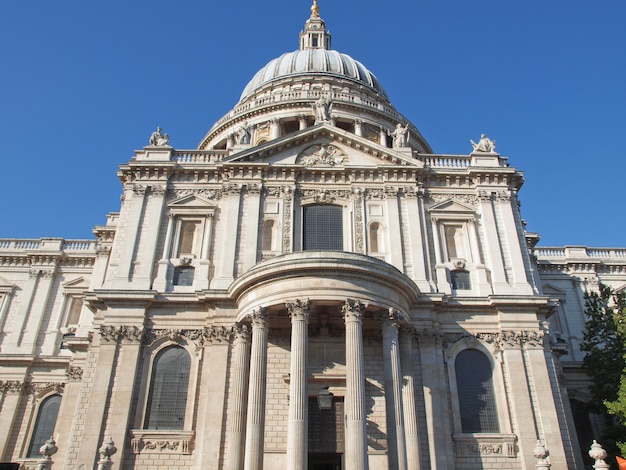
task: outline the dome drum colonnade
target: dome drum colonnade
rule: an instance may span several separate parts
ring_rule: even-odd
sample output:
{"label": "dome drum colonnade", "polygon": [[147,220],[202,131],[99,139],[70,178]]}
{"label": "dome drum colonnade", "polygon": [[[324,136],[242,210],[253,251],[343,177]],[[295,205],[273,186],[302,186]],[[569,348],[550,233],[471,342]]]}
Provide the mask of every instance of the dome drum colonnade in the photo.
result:
{"label": "dome drum colonnade", "polygon": [[[345,327],[345,469],[368,469],[367,425],[363,321],[371,327],[375,321],[382,336],[384,380],[386,413],[389,468],[407,469],[408,462],[420,462],[416,416],[415,393],[412,374],[413,332],[406,312],[409,304],[416,301],[419,291],[411,280],[387,264],[367,256],[338,252],[311,252],[295,267],[290,262],[302,254],[285,255],[259,264],[235,283],[233,294],[237,296],[242,312],[235,327],[234,351],[235,387],[229,441],[233,443],[226,456],[226,469],[240,469],[243,461],[245,470],[259,470],[263,468],[269,329],[270,318],[282,320],[288,315],[291,324],[287,454],[287,468],[305,468],[308,457],[308,402],[314,391],[309,390],[309,385],[317,380],[309,373],[309,321],[323,308],[325,312],[336,311],[336,317],[328,319],[336,326],[340,313]],[[301,286],[293,286],[293,277],[304,279]],[[358,300],[353,295],[368,293],[369,297]],[[371,289],[374,282],[379,289]]]}

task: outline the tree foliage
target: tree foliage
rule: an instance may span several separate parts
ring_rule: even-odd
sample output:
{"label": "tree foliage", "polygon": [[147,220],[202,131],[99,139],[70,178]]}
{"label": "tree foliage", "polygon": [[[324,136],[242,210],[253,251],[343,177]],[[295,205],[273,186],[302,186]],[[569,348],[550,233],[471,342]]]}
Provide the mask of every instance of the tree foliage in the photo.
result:
{"label": "tree foliage", "polygon": [[[606,416],[606,425],[604,432],[605,447],[609,453],[614,443],[620,448],[622,455],[626,455],[626,296],[624,292],[617,293],[607,286],[600,283],[598,292],[585,292],[585,302],[586,326],[580,350],[587,352],[583,362],[586,371],[592,381],[590,388],[591,396],[588,411]],[[616,415],[618,423],[608,415]]]}

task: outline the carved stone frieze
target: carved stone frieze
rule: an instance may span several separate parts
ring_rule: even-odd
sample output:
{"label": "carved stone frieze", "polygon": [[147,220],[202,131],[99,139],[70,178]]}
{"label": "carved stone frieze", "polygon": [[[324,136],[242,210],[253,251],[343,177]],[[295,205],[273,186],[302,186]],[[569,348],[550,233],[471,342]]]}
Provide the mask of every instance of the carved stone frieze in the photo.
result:
{"label": "carved stone frieze", "polygon": [[134,454],[181,454],[186,455],[191,453],[191,449],[193,442],[193,431],[153,431],[131,430],[132,437],[131,442],[131,449]]}
{"label": "carved stone frieze", "polygon": [[493,345],[495,351],[497,352],[509,348],[543,349],[544,345],[544,331],[532,330],[534,331],[504,331],[492,333],[476,333],[476,338]]}
{"label": "carved stone frieze", "polygon": [[12,380],[0,382],[0,393],[9,394],[19,394],[25,389],[29,382],[24,382]]}
{"label": "carved stone frieze", "polygon": [[[481,196],[477,196],[474,194],[459,194],[451,193],[453,194],[433,193],[429,192],[425,194],[427,200],[437,203],[449,200],[460,202],[465,204],[473,206],[477,205]],[[489,194],[488,201],[491,197]]]}
{"label": "carved stone frieze", "polygon": [[64,390],[65,384],[57,382],[27,382],[25,386],[25,392],[30,394],[34,394],[36,398],[40,398],[51,393],[62,394]]}
{"label": "carved stone frieze", "polygon": [[212,326],[199,329],[149,329],[144,333],[143,340],[143,345],[149,345],[162,338],[166,337],[172,341],[179,342],[184,338],[199,347],[209,344],[222,343],[227,343],[231,340],[233,333],[233,328],[222,326]]}
{"label": "carved stone frieze", "polygon": [[201,197],[208,200],[221,199],[224,192],[222,188],[208,189],[175,189],[171,188],[167,190],[167,194],[168,198],[173,199],[178,199],[190,195]]}
{"label": "carved stone frieze", "polygon": [[292,212],[293,192],[292,187],[283,188],[284,205],[283,214],[283,253],[289,253],[291,250],[291,242],[292,220],[293,216]]}
{"label": "carved stone frieze", "polygon": [[132,186],[132,190],[134,194],[141,195],[145,195],[147,188],[147,186],[145,185],[135,184]]}
{"label": "carved stone frieze", "polygon": [[282,191],[280,187],[263,187],[262,194],[266,197],[280,197]]}
{"label": "carved stone frieze", "polygon": [[101,339],[101,343],[106,344],[116,342],[120,340],[125,343],[141,343],[144,330],[136,326],[130,326],[122,325],[120,326],[104,325],[100,327],[99,332]]}
{"label": "carved stone frieze", "polygon": [[498,191],[495,195],[495,200],[499,202],[505,202],[510,200],[511,196],[510,192],[506,191]]}
{"label": "carved stone frieze", "polygon": [[68,382],[78,382],[82,380],[84,370],[80,367],[76,367],[70,366],[66,369],[65,374]]}
{"label": "carved stone frieze", "polygon": [[518,449],[516,444],[517,440],[517,436],[510,434],[497,434],[481,436],[459,434],[455,434],[454,438],[456,446],[457,455],[467,457],[478,456],[484,458],[492,458],[503,457],[512,458],[516,457]]}
{"label": "carved stone frieze", "polygon": [[354,213],[355,235],[355,253],[366,253],[365,238],[364,206],[363,199],[363,193],[359,191],[355,194],[354,203]]}
{"label": "carved stone frieze", "polygon": [[317,189],[300,189],[299,192],[300,196],[304,198],[310,198],[315,199],[316,202],[321,203],[329,203],[333,202],[337,199],[346,199],[350,197],[352,191],[346,190],[339,190]]}
{"label": "carved stone frieze", "polygon": [[226,194],[233,195],[237,195],[241,194],[243,188],[240,184],[230,183],[225,183],[223,186],[223,192]]}

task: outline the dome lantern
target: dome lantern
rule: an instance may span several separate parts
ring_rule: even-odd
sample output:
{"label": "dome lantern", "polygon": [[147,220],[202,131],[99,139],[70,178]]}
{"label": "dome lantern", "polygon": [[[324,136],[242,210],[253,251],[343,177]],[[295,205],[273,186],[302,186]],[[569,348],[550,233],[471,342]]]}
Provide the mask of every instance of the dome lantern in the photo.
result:
{"label": "dome lantern", "polygon": [[316,0],[314,2],[311,8],[311,17],[306,22],[303,30],[300,34],[300,50],[311,49],[324,49],[329,50],[331,47],[331,34],[326,29],[325,23],[319,15],[319,7]]}

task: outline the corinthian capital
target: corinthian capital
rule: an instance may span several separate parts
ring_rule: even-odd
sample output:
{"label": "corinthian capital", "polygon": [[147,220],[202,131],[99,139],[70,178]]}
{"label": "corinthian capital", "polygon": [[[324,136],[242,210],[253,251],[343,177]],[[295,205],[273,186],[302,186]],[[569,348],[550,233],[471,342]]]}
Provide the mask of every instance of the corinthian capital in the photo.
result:
{"label": "corinthian capital", "polygon": [[253,329],[262,328],[267,328],[269,319],[269,314],[266,309],[262,307],[258,307],[253,310],[249,315],[252,323]]}
{"label": "corinthian capital", "polygon": [[354,321],[361,321],[362,319],[363,311],[367,308],[367,304],[364,303],[358,300],[347,299],[342,307],[342,312],[343,318],[345,322]]}
{"label": "corinthian capital", "polygon": [[301,300],[302,299],[297,299],[293,301],[284,302],[289,312],[290,317],[292,321],[297,320],[301,320],[308,321],[309,316],[311,311],[310,303],[309,299]]}

